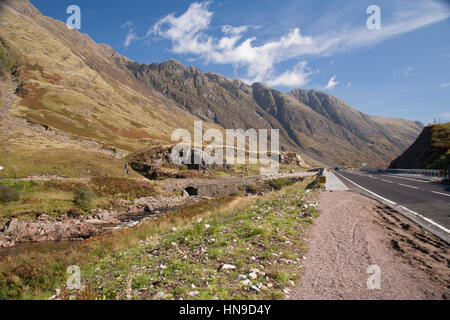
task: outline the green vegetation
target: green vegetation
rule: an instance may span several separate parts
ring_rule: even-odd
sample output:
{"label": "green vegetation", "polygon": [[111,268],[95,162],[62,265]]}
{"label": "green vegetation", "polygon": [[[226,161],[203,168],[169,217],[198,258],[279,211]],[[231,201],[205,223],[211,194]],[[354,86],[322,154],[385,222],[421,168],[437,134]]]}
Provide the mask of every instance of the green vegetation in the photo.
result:
{"label": "green vegetation", "polygon": [[0,184],[0,203],[4,203],[17,201],[21,198],[20,197],[19,193],[7,186]]}
{"label": "green vegetation", "polygon": [[[34,175],[56,175],[74,178],[91,177],[95,176],[106,177],[115,177],[120,178],[124,176],[123,161],[117,159],[113,156],[101,153],[78,150],[75,152],[64,149],[50,149],[46,150],[17,150],[12,153],[0,151],[1,165],[5,168],[0,173],[0,179],[4,179],[8,178],[13,179],[25,178]],[[142,177],[132,170],[130,172],[130,178],[138,178]]]}
{"label": "green vegetation", "polygon": [[52,217],[56,217],[62,215],[66,215],[74,207],[74,192],[81,188],[88,188],[94,192],[95,196],[92,200],[92,207],[109,209],[118,207],[116,200],[137,198],[149,196],[154,196],[160,194],[160,190],[152,183],[140,180],[120,178],[102,177],[96,177],[89,179],[70,179],[43,181],[44,180],[0,180],[0,184],[8,187],[22,195],[20,201],[9,202],[7,203],[0,202],[0,223],[8,221],[12,218],[27,219],[34,219],[37,213],[44,213]]}
{"label": "green vegetation", "polygon": [[157,195],[159,191],[156,185],[145,181],[139,181],[132,179],[119,178],[103,177],[95,177],[90,180],[93,186],[93,190],[98,194],[104,196],[108,195],[112,195],[118,198],[128,199],[146,197]]}
{"label": "green vegetation", "polygon": [[[63,287],[68,276],[65,272],[68,265],[78,265],[82,270],[83,290],[76,292],[62,291],[62,297],[67,298],[72,294],[85,299],[127,299],[127,294],[133,299],[216,299],[273,299],[282,298],[299,278],[301,261],[306,249],[303,243],[303,231],[317,214],[314,208],[302,209],[305,198],[304,191],[311,178],[264,197],[247,197],[243,198],[229,197],[205,201],[189,206],[171,214],[153,218],[131,229],[123,230],[64,249],[43,254],[31,253],[0,262],[0,299],[22,298],[26,299],[47,298],[54,294],[54,288]],[[222,270],[224,264],[232,264],[236,269]],[[245,275],[250,283],[244,284],[239,275]],[[259,270],[250,278],[251,269]]]}
{"label": "green vegetation", "polygon": [[86,188],[80,188],[74,192],[74,204],[79,208],[85,211],[92,209],[93,203],[92,205],[92,201],[95,195],[94,194],[90,189]]}
{"label": "green vegetation", "polygon": [[450,121],[449,123],[434,125],[432,128],[432,133],[430,147],[431,154],[430,157],[430,161],[427,165],[427,169],[445,169],[450,167]]}
{"label": "green vegetation", "polygon": [[0,64],[4,66],[5,70],[10,73],[13,73],[17,68],[17,62],[15,58],[8,51],[6,44],[3,39],[0,38]]}
{"label": "green vegetation", "polygon": [[289,178],[280,178],[276,179],[265,181],[265,185],[271,189],[277,190],[281,190],[283,187],[291,185],[294,183],[294,180]]}

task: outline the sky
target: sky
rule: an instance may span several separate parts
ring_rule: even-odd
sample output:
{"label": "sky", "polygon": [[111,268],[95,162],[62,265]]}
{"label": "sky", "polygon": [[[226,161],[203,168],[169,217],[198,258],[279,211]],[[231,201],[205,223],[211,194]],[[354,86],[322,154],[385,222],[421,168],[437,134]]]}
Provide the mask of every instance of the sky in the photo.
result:
{"label": "sky", "polygon": [[351,106],[367,114],[422,121],[425,125],[439,119],[443,122],[450,121],[450,0],[276,0],[213,0],[209,1],[141,0],[118,1],[114,0],[30,0],[45,15],[64,21],[71,15],[66,12],[68,5],[78,5],[81,10],[81,32],[86,33],[98,43],[105,43],[132,60],[143,63],[161,62],[174,58],[188,66],[193,65],[205,72],[215,72],[250,83],[260,82],[285,92],[298,88],[321,90],[344,100]]}

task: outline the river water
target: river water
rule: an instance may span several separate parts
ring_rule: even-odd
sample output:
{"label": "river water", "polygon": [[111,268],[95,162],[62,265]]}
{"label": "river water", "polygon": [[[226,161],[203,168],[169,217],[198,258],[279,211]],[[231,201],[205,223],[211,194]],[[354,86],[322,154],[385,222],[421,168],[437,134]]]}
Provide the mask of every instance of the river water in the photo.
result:
{"label": "river water", "polygon": [[[22,243],[11,248],[0,249],[0,260],[8,257],[12,258],[29,253],[47,253],[67,249],[78,245],[84,241],[80,240],[78,241],[48,241],[29,243]],[[118,217],[120,224],[108,225],[104,225],[100,227],[104,231],[121,229],[134,227],[134,226],[138,225],[146,219],[152,217],[156,217],[171,213],[179,210],[181,208],[175,207],[176,208],[171,208],[155,210],[153,213],[139,213],[123,215]]]}

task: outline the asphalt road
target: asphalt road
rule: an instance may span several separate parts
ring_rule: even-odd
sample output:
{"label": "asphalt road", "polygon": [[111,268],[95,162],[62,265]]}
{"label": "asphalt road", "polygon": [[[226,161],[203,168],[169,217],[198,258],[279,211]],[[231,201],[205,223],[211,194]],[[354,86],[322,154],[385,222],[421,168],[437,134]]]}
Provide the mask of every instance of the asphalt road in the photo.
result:
{"label": "asphalt road", "polygon": [[357,171],[336,171],[336,175],[350,190],[362,193],[368,193],[373,197],[383,198],[384,201],[404,208],[419,214],[427,218],[445,228],[450,230],[450,186],[409,176],[398,176],[386,173],[372,173]]}

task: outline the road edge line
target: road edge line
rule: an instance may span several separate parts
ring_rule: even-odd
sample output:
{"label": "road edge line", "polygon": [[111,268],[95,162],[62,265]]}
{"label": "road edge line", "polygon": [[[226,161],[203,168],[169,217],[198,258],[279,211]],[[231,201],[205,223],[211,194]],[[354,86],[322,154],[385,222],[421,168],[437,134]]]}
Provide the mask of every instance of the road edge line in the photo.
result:
{"label": "road edge line", "polygon": [[368,192],[373,195],[381,199],[382,199],[387,202],[394,205],[398,205],[396,203],[377,194],[357,184],[351,180],[345,177],[340,174],[337,173],[339,176],[347,180],[358,187],[367,192]]}
{"label": "road edge line", "polygon": [[[434,235],[446,242],[450,244],[450,235],[449,230],[442,226],[441,226],[432,220],[421,215],[403,206],[395,204],[396,205],[392,205],[393,202],[385,198],[380,196],[369,190],[365,188],[360,186],[349,179],[339,174],[339,176],[345,179],[372,195],[372,198],[388,206],[395,210],[410,220]],[[373,197],[374,194],[376,198]]]}
{"label": "road edge line", "polygon": [[407,208],[403,206],[399,206],[403,209],[423,219],[433,225],[439,228],[448,234],[450,234],[450,230],[446,229],[445,227],[440,225],[434,221],[422,215]]}
{"label": "road edge line", "polygon": [[450,194],[447,194],[435,191],[431,191],[432,193],[442,195],[449,197],[450,197]]}

